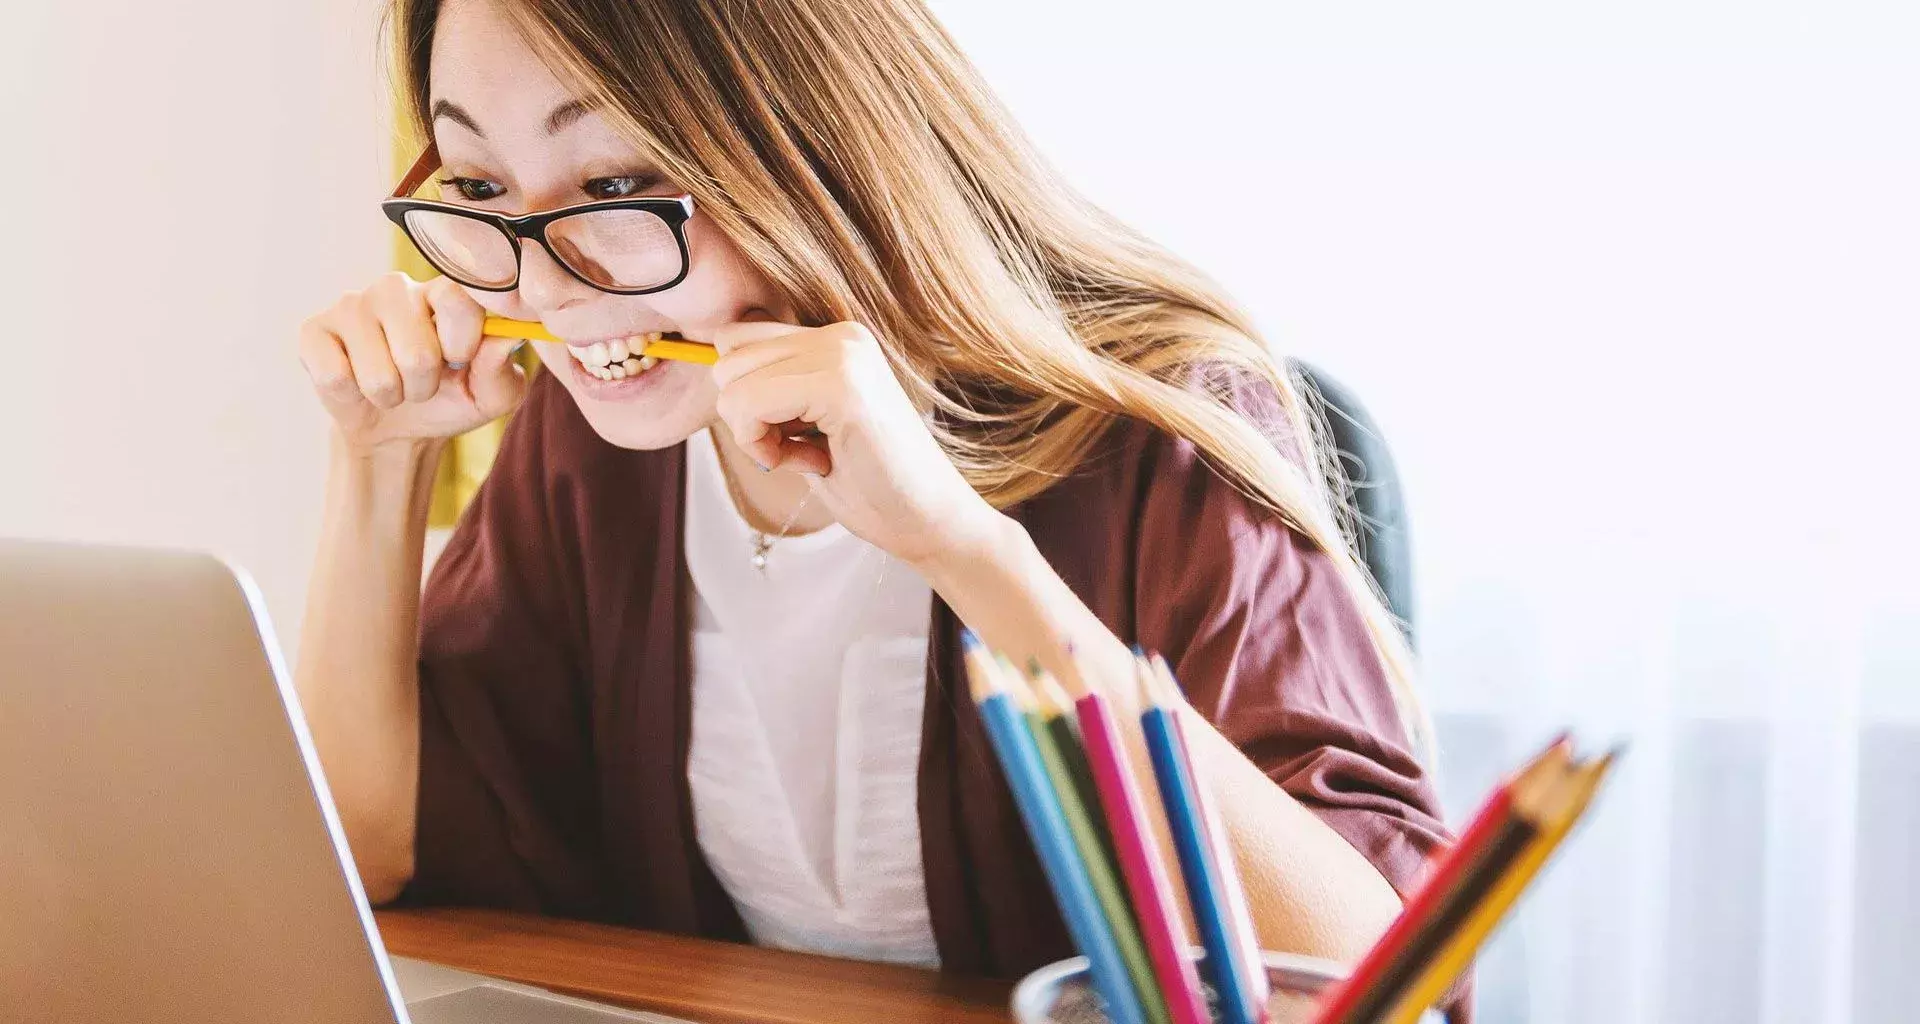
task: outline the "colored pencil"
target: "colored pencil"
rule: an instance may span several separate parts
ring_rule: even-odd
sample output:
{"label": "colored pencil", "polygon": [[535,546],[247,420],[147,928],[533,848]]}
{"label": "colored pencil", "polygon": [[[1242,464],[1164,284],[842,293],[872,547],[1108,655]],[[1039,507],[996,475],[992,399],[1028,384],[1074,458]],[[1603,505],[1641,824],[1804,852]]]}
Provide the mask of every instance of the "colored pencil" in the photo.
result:
{"label": "colored pencil", "polygon": [[1024,707],[1016,703],[1015,677],[1004,674],[974,635],[964,631],[962,641],[972,694],[1066,925],[1076,945],[1089,962],[1089,975],[1111,1024],[1144,1024],[1144,1015],[1117,942],[1109,926],[1039,750]]}
{"label": "colored pencil", "polygon": [[[1192,771],[1196,798],[1202,821],[1206,826],[1209,846],[1218,864],[1227,899],[1226,909],[1230,932],[1240,956],[1237,961],[1255,1005],[1264,1011],[1271,993],[1263,955],[1251,915],[1251,903],[1245,894],[1225,824],[1225,819],[1197,771]],[[1156,653],[1148,661],[1159,684],[1162,703],[1176,709],[1186,703],[1166,661]],[[1192,752],[1182,715],[1172,715],[1173,726],[1181,741],[1181,748],[1191,759]]]}
{"label": "colored pencil", "polygon": [[[1088,962],[1088,977],[1111,1024],[1212,1024],[1201,975],[1214,985],[1219,1024],[1268,1024],[1269,979],[1224,822],[1196,766],[1179,686],[1163,659],[1136,657],[1131,680],[1092,680],[1070,651],[1065,676],[1073,695],[1034,661],[1024,675],[963,630],[963,651],[974,699],[1069,931]],[[1412,1024],[1455,984],[1581,818],[1618,755],[1576,761],[1564,735],[1498,785],[1453,844],[1433,858],[1402,912],[1347,978],[1321,998],[1313,1024]],[[1205,958],[1196,971],[1179,905],[1178,881],[1183,881]],[[1142,697],[1138,736],[1125,734],[1113,710],[1117,699],[1131,706]],[[1148,800],[1133,769],[1141,740],[1159,802]],[[1156,809],[1164,812],[1179,878],[1165,867]]]}
{"label": "colored pencil", "polygon": [[1034,699],[1031,706],[1038,715],[1063,759],[1074,792],[1085,809],[1100,847],[1109,863],[1115,862],[1115,853],[1109,827],[1102,813],[1092,772],[1082,738],[1077,730],[1077,721],[1071,713],[1072,703],[1057,679],[1044,671],[1036,660],[1030,660],[1026,680]]}
{"label": "colored pencil", "polygon": [[1030,685],[1036,698],[1028,721],[1107,922],[1112,931],[1145,1017],[1153,1024],[1170,1024],[1169,1012],[1120,878],[1110,837],[1100,815],[1097,794],[1082,744],[1066,712],[1067,704],[1057,686],[1036,664],[1030,665]]}
{"label": "colored pencil", "polygon": [[[1128,747],[1105,697],[1091,690],[1074,704],[1093,779],[1108,823],[1118,861],[1173,1024],[1212,1024],[1194,962],[1187,952],[1191,945],[1157,838],[1147,824],[1149,811],[1128,756]],[[1133,692],[1133,680],[1105,680]]]}
{"label": "colored pencil", "polygon": [[1231,868],[1231,857],[1224,866],[1214,854],[1199,790],[1176,717],[1178,695],[1164,695],[1151,667],[1144,667],[1140,678],[1151,698],[1140,719],[1203,948],[1207,954],[1202,969],[1217,993],[1221,1024],[1262,1024],[1267,1019],[1266,1004],[1250,981],[1249,966],[1265,979],[1264,963],[1242,964],[1245,955],[1235,935],[1228,908],[1234,899],[1222,867]]}
{"label": "colored pencil", "polygon": [[1522,855],[1503,874],[1495,888],[1476,905],[1471,915],[1449,938],[1382,1020],[1395,1024],[1413,1024],[1425,1010],[1439,1000],[1471,964],[1474,957],[1580,818],[1617,758],[1617,750],[1569,770],[1552,793],[1542,797],[1540,808],[1518,807],[1516,814],[1539,816],[1539,832]]}
{"label": "colored pencil", "polygon": [[1467,851],[1471,862],[1455,887],[1442,898],[1431,917],[1359,1006],[1350,1019],[1372,1023],[1381,1019],[1499,886],[1515,863],[1521,860],[1543,830],[1536,808],[1561,786],[1572,766],[1570,746],[1555,745],[1514,779],[1511,811],[1484,848]]}
{"label": "colored pencil", "polygon": [[1188,740],[1185,723],[1177,710],[1185,705],[1185,700],[1165,660],[1156,654],[1147,659],[1151,674],[1158,687],[1156,703],[1171,710],[1170,719],[1173,730],[1179,739],[1181,753],[1188,758],[1189,776],[1194,786],[1195,804],[1203,824],[1210,854],[1217,865],[1224,892],[1224,907],[1229,936],[1238,955],[1234,962],[1260,1020],[1264,1020],[1271,992],[1263,955],[1251,915],[1251,903],[1245,894],[1223,817],[1210,791],[1192,763],[1192,746]]}
{"label": "colored pencil", "polygon": [[1563,735],[1520,770],[1496,787],[1453,845],[1432,861],[1427,875],[1391,925],[1344,981],[1323,997],[1315,1017],[1316,1024],[1342,1024],[1374,1020],[1445,939],[1443,919],[1464,915],[1471,875],[1478,873],[1490,879],[1512,854],[1492,851],[1518,849],[1529,837],[1517,832],[1513,816],[1514,792],[1524,782],[1530,788],[1543,784],[1571,758],[1571,748]]}
{"label": "colored pencil", "polygon": [[[667,338],[660,338],[649,342],[636,355],[708,365],[713,365],[717,359],[717,350],[712,346],[696,342]],[[483,334],[487,336],[556,343],[561,341],[540,323],[495,316],[489,316],[484,319]]]}

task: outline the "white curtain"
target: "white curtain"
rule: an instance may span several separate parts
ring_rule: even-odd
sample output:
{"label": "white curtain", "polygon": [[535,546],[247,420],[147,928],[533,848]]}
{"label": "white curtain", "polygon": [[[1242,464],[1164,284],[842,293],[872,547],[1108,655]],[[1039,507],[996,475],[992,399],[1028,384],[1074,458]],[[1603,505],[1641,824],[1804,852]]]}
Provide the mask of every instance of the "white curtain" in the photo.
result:
{"label": "white curtain", "polygon": [[1424,689],[1440,728],[1444,798],[1458,821],[1500,774],[1564,726],[1597,745],[1627,739],[1631,752],[1597,810],[1482,961],[1481,1022],[1907,1022],[1920,1013],[1920,491],[1914,394],[1920,386],[1920,6],[1910,1],[1268,4],[947,0],[937,10],[1056,162],[1097,199],[1227,282],[1282,346],[1331,370],[1370,403],[1398,457],[1412,513]]}

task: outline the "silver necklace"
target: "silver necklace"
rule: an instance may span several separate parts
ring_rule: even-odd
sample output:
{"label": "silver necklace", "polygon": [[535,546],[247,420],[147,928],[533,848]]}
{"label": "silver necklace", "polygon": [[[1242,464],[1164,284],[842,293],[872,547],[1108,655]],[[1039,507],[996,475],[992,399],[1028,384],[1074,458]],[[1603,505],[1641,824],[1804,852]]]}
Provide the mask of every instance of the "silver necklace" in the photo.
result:
{"label": "silver necklace", "polygon": [[793,524],[810,503],[814,494],[810,490],[808,495],[782,525],[777,533],[770,536],[762,531],[754,530],[750,531],[750,543],[752,550],[750,561],[752,567],[765,576],[768,559],[768,555],[775,543],[788,537]]}
{"label": "silver necklace", "polygon": [[[775,534],[770,535],[762,531],[749,527],[750,565],[764,577],[767,571],[768,555],[776,543],[787,538],[793,525],[813,500],[815,493],[811,488],[807,496],[786,519]],[[730,473],[726,472],[723,462],[721,474],[730,498],[745,520],[746,505]]]}

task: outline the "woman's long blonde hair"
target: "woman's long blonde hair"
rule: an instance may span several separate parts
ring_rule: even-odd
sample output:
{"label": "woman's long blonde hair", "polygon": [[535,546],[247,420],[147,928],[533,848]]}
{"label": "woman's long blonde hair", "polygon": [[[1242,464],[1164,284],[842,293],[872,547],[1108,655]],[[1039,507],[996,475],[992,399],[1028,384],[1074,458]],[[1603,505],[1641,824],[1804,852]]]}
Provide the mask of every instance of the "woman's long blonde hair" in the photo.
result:
{"label": "woman's long blonde hair", "polygon": [[[1410,686],[1411,658],[1397,624],[1354,557],[1329,480],[1343,480],[1326,454],[1320,417],[1242,312],[1203,274],[1084,200],[1048,167],[921,0],[489,0],[500,4],[560,75],[579,84],[813,324],[853,320],[870,326],[955,464],[987,500],[1002,508],[1034,496],[1075,470],[1118,416],[1136,418],[1192,443],[1233,484],[1329,554],[1365,615],[1409,736],[1423,750],[1429,734]],[[428,60],[440,0],[393,0],[399,66],[421,129],[427,126]],[[1275,387],[1295,461],[1282,454],[1273,437],[1228,405],[1221,367],[1252,374]]]}

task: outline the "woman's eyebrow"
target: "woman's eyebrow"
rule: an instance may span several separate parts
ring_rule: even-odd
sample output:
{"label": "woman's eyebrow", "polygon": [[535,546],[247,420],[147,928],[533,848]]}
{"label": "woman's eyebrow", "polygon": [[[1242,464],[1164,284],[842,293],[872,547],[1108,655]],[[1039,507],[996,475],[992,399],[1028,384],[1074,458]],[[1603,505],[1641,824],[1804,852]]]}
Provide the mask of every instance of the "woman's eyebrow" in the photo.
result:
{"label": "woman's eyebrow", "polygon": [[[587,99],[576,98],[562,103],[547,115],[543,123],[546,134],[556,134],[573,125],[593,111],[595,104]],[[474,118],[459,105],[445,99],[436,99],[430,107],[430,122],[445,118],[466,129],[482,139],[486,137]]]}
{"label": "woman's eyebrow", "polygon": [[460,126],[465,128],[477,136],[484,139],[485,135],[471,115],[458,105],[444,99],[438,99],[433,102],[430,108],[429,123],[445,118]]}
{"label": "woman's eyebrow", "polygon": [[544,127],[547,134],[556,134],[566,129],[592,112],[594,104],[587,99],[577,98],[563,103],[554,109],[545,119]]}

